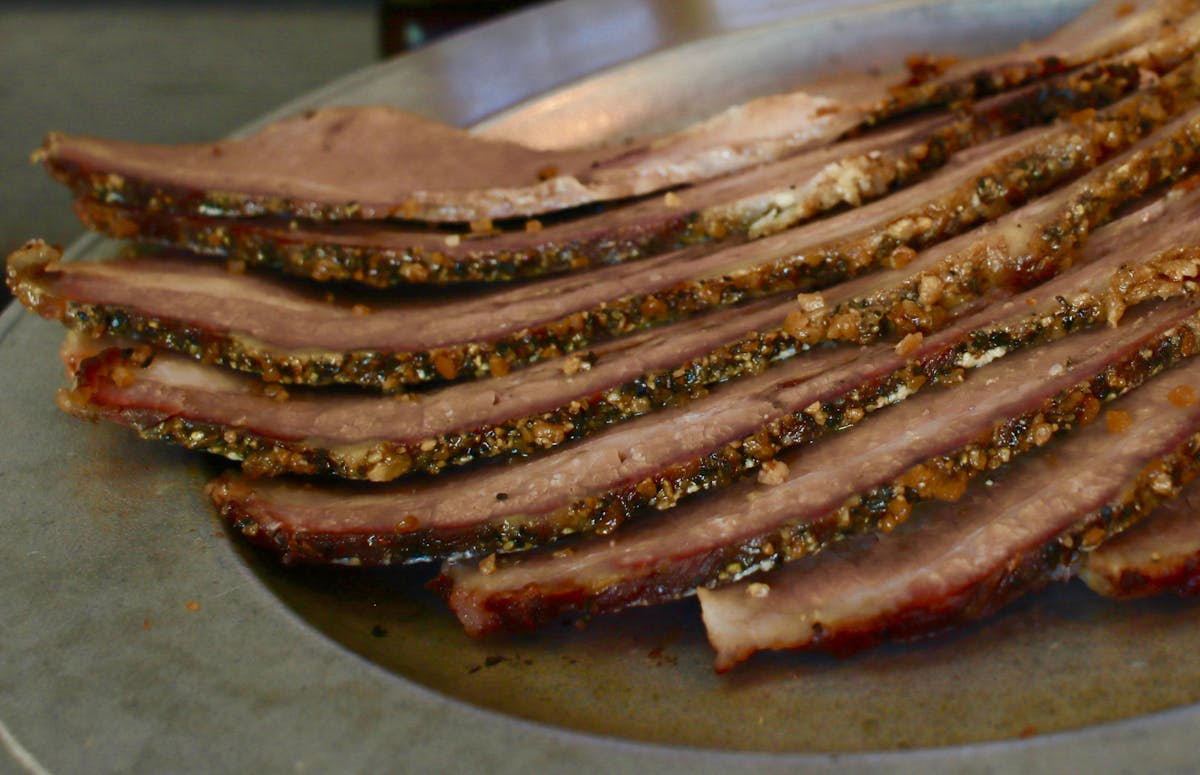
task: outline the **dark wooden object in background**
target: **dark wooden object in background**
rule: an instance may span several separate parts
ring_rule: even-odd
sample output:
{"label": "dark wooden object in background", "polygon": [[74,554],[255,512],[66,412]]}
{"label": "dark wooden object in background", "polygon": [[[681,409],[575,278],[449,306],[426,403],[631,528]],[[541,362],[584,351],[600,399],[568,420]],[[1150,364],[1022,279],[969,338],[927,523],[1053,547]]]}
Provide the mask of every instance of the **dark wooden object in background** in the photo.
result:
{"label": "dark wooden object in background", "polygon": [[382,0],[380,19],[380,49],[384,57],[395,55],[421,46],[457,30],[545,0]]}

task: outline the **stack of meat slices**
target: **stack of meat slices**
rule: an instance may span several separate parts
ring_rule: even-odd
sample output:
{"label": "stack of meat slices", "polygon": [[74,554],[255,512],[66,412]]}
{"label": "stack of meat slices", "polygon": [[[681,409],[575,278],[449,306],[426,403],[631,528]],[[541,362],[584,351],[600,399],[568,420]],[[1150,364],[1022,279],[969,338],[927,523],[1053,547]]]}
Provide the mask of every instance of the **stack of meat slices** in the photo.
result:
{"label": "stack of meat slices", "polygon": [[1200,464],[1200,197],[1200,3],[1183,1],[1101,2],[1046,40],[997,57],[953,64],[918,57],[906,84],[857,77],[818,95],[798,92],[754,100],[670,135],[622,147],[547,151],[485,139],[383,107],[334,108],[287,119],[245,139],[172,148],[52,134],[37,156],[78,195],[77,212],[95,230],[139,242],[114,258],[64,264],[57,250],[34,241],[8,258],[8,284],[29,308],[71,329],[62,353],[74,383],[58,397],[64,410],[243,462],[208,488],[234,529],[290,562],[378,565],[442,561],[435,584],[471,635],[678,599],[697,591],[721,670],[769,647],[850,650],[888,638],[922,635],[989,612],[1027,590],[1078,571],[1104,595],[1193,588],[1200,555],[1187,497],[1173,501]]}

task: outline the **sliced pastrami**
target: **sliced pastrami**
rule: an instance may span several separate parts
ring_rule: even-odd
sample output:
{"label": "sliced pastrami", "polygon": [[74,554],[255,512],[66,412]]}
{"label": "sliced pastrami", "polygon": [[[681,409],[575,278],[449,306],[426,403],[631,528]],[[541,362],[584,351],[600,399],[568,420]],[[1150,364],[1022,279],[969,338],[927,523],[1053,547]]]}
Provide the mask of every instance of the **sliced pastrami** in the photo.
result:
{"label": "sliced pastrami", "polygon": [[1102,401],[1130,390],[1166,366],[1197,353],[1200,301],[1193,299],[1157,306],[1116,327],[1083,332],[1056,343],[1014,354],[977,370],[959,387],[923,392],[849,430],[782,454],[753,481],[745,480],[708,497],[691,501],[652,519],[634,521],[610,538],[579,542],[554,552],[538,551],[478,564],[459,562],[446,565],[439,585],[468,633],[478,635],[503,627],[531,627],[569,611],[593,613],[666,601],[690,594],[695,587],[721,584],[815,552],[837,539],[900,523],[919,499],[958,497],[966,481],[1096,415]]}
{"label": "sliced pastrami", "polygon": [[[501,455],[524,455],[589,435],[610,424],[698,396],[714,383],[741,377],[768,383],[776,376],[751,377],[775,361],[798,357],[795,343],[782,329],[795,308],[791,298],[724,311],[605,344],[582,357],[543,363],[490,380],[455,384],[403,400],[287,391],[161,353],[147,365],[143,351],[120,344],[107,349],[77,335],[67,338],[77,386],[59,403],[84,417],[105,417],[130,426],[147,438],[166,439],[240,460],[254,474],[303,473],[386,480],[414,471],[437,472],[448,466]],[[1200,272],[1200,191],[1175,190],[1098,231],[1079,256],[1079,266],[1035,290],[975,314],[919,345],[912,336],[896,354],[883,346],[855,373],[855,406],[861,409],[902,386],[952,373],[964,362],[976,362],[1101,321],[1117,322],[1125,308],[1149,299],[1182,295]],[[779,428],[772,438],[794,434]],[[676,480],[675,490],[693,485]]]}
{"label": "sliced pastrami", "polygon": [[[545,362],[489,380],[460,383],[401,398],[324,393],[272,386],[168,354],[156,353],[148,364],[139,349],[119,345],[77,360],[76,386],[67,405],[84,416],[104,416],[132,426],[147,436],[170,439],[246,461],[246,467],[255,474],[296,473],[331,473],[352,478],[391,479],[413,470],[435,473],[448,466],[499,455],[521,456],[584,436],[609,424],[699,396],[714,382],[761,371],[781,349],[776,337],[764,338],[756,351],[757,331],[777,330],[790,300],[758,303],[613,341],[564,361]],[[75,334],[65,346],[74,354],[96,349],[96,341]]]}
{"label": "sliced pastrami", "polygon": [[[884,406],[901,402],[935,377],[914,365],[905,369],[891,352],[877,347],[862,353],[826,350],[771,372],[771,380],[760,377],[724,386],[688,406],[645,417],[522,465],[476,470],[384,490],[302,486],[287,480],[269,481],[226,475],[211,483],[209,491],[222,514],[251,541],[279,552],[285,561],[379,565],[522,550],[580,532],[608,535],[644,508],[667,509],[689,496],[725,486],[765,464],[768,473],[783,449],[808,443],[834,428],[844,429]],[[963,473],[952,463],[939,466],[935,486],[925,481],[922,497],[956,491],[974,472]],[[977,365],[983,358],[952,358],[945,347],[932,354],[927,363],[941,367],[943,376]],[[1093,395],[1074,393],[1067,413],[1098,403]],[[1055,422],[1054,413],[1043,413],[1042,426]]]}
{"label": "sliced pastrami", "polygon": [[[516,465],[486,467],[380,489],[305,488],[287,480],[250,480],[229,474],[213,482],[209,491],[224,516],[254,542],[281,551],[286,561],[335,562],[369,565],[389,564],[529,548],[577,532],[611,533],[637,506],[652,503],[663,509],[685,494],[664,481],[674,467],[696,479],[693,490],[718,487],[752,466],[765,451],[752,445],[744,453],[729,445],[786,414],[774,396],[802,392],[817,399],[845,389],[846,370],[837,368],[858,358],[852,350],[826,350],[781,366],[764,377],[730,383],[709,397],[629,422],[581,442]],[[816,432],[812,420],[793,424],[796,437]]]}
{"label": "sliced pastrami", "polygon": [[1079,252],[1097,225],[1104,223],[1148,182],[1174,179],[1180,170],[1172,171],[1172,158],[1182,146],[1200,139],[1200,110],[1193,110],[1127,153],[1103,165],[1076,182],[964,235],[940,244],[916,257],[902,278],[893,273],[880,273],[813,295],[812,314],[795,314],[789,324],[788,331],[800,342],[842,341],[868,343],[888,334],[903,335],[936,330],[958,305],[972,303],[997,288],[1026,288],[1055,275],[1078,260]]}
{"label": "sliced pastrami", "polygon": [[[1137,3],[1121,3],[1114,0],[1100,0],[1050,37],[1022,46],[1020,57],[1006,52],[983,58],[947,63],[935,57],[915,56],[909,59],[910,75],[908,88],[897,90],[872,112],[871,122],[908,112],[914,105],[957,101],[994,93],[1024,82],[1131,48],[1126,57],[1133,63],[1149,66],[1170,57],[1169,50],[1191,39],[1187,17],[1198,9],[1190,0],[1161,2],[1143,0]],[[1162,36],[1161,32],[1179,26],[1185,29],[1177,34]]]}
{"label": "sliced pastrami", "polygon": [[[852,275],[889,259],[901,263],[913,254],[906,244],[924,245],[1009,210],[1018,199],[1087,168],[1167,118],[1190,100],[1166,86],[1193,82],[1196,62],[1164,78],[1158,87],[1128,99],[1082,123],[997,141],[995,153],[965,164],[954,164],[921,184],[858,210],[716,253],[691,250],[466,298],[361,304],[320,300],[310,291],[180,258],[152,257],[60,265],[43,245],[22,250],[9,259],[9,285],[30,307],[88,333],[122,335],[281,381],[309,384],[348,383],[387,389],[422,381],[505,372],[512,367],[583,347],[600,337],[611,336],[775,290],[807,286],[834,276]],[[1080,241],[1121,202],[1132,199],[1157,182],[1178,174],[1200,151],[1200,112],[1191,112],[1146,140],[1144,144],[1059,194],[1039,233],[1013,243],[1028,253],[994,271],[976,273],[981,282],[938,296],[937,302],[966,297],[1008,282],[1028,283],[1063,267]],[[970,250],[963,260],[938,259],[937,271],[943,274],[974,262],[990,268],[1008,244],[1003,238],[984,251]],[[792,320],[787,333],[812,343],[808,320]],[[843,338],[840,329],[825,326],[817,337]],[[938,324],[920,321],[926,331]]]}
{"label": "sliced pastrami", "polygon": [[644,194],[725,174],[786,156],[807,147],[829,142],[862,122],[862,111],[824,97],[799,92],[754,100],[684,131],[629,150],[620,147],[546,152],[506,141],[488,139],[387,106],[322,108],[277,122],[244,139],[192,145],[163,146],[51,133],[39,153],[49,172],[80,195],[141,208],[162,208],[200,215],[278,215],[319,219],[401,219],[434,222],[460,222],[531,216]]}
{"label": "sliced pastrami", "polygon": [[1117,62],[1100,64],[991,99],[965,111],[965,115],[922,117],[901,128],[877,132],[673,193],[559,223],[526,222],[520,231],[467,234],[408,230],[371,222],[316,223],[274,218],[218,218],[119,206],[87,197],[77,200],[76,211],[87,227],[113,237],[137,239],[223,257],[323,281],[351,281],[382,288],[399,284],[510,280],[618,263],[676,249],[692,243],[762,236],[787,228],[843,204],[858,206],[905,185],[945,163],[950,156],[972,146],[1082,109],[1105,106],[1137,86],[1141,76],[1137,68]]}
{"label": "sliced pastrami", "polygon": [[[966,97],[975,97],[1118,51],[1159,32],[1142,18],[1171,19],[1179,3],[1162,3],[1130,17],[1094,15],[1061,38],[1051,37],[1030,56],[1015,50],[1000,61],[906,89],[888,96],[883,78],[866,91],[864,108],[801,92],[756,99],[672,135],[633,147],[544,152],[506,141],[486,139],[388,107],[327,108],[278,122],[245,139],[183,146],[161,146],[56,134],[49,135],[40,154],[50,172],[83,196],[149,209],[167,209],[203,215],[260,215],[265,213],[317,218],[397,218],[465,222],[473,220],[528,216],[646,193],[731,172],[827,142],[880,114],[890,116]],[[1089,39],[1078,33],[1088,28],[1097,33]]]}
{"label": "sliced pastrami", "polygon": [[[1200,594],[1200,483],[1191,483],[1175,498],[1165,503],[1149,515],[1145,521],[1109,540],[1084,555],[1078,575],[1096,592],[1112,598],[1138,598],[1156,594],[1171,593],[1190,597]],[[1196,402],[1200,385],[1184,385],[1167,397],[1174,407],[1186,408]]]}
{"label": "sliced pastrami", "polygon": [[[941,145],[922,142],[929,137],[940,138],[959,124],[948,116],[934,116],[919,121],[916,125],[874,134],[673,193],[558,222],[527,221],[519,231],[486,231],[475,233],[403,229],[388,224],[357,221],[323,223],[272,218],[226,218],[133,208],[86,198],[79,199],[75,208],[87,227],[118,238],[135,238],[240,260],[320,280],[348,280],[382,288],[403,283],[438,283],[506,280],[612,264],[713,239],[744,235],[755,222],[778,208],[777,200],[791,203],[798,195],[815,208],[833,208],[852,192],[836,192],[825,169],[842,160],[859,161],[871,153],[888,157],[855,179],[865,190],[861,199],[871,199],[888,190],[887,162],[909,177],[919,172],[915,164],[926,163],[931,169],[946,160]],[[1106,77],[1102,91],[1119,91],[1130,84],[1127,72]],[[914,169],[899,169],[912,157]]]}
{"label": "sliced pastrami", "polygon": [[742,583],[715,590],[700,589],[703,616],[719,671],[727,670],[760,650],[815,649],[844,653],[888,639],[927,635],[987,615],[1024,593],[1054,579],[1069,578],[1082,553],[1147,515],[1157,503],[1171,497],[1200,470],[1200,404],[1180,406],[1169,398],[1173,391],[1200,388],[1200,365],[1194,359],[1146,384],[1108,409],[1105,418],[972,487],[960,501],[923,510],[892,534],[858,541]]}

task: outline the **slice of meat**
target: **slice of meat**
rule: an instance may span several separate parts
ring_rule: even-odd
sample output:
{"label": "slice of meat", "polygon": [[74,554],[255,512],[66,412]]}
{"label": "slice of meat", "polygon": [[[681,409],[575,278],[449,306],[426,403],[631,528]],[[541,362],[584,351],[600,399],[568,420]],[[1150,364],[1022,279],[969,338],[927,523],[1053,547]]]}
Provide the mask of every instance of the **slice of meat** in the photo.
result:
{"label": "slice of meat", "polygon": [[[162,353],[147,365],[142,350],[120,345],[97,352],[95,341],[69,336],[66,350],[77,385],[59,403],[84,417],[105,417],[130,426],[147,438],[164,439],[238,459],[251,474],[303,473],[386,480],[414,471],[437,472],[448,466],[501,455],[525,455],[589,435],[610,424],[695,397],[716,382],[738,378],[757,384],[788,382],[791,367],[775,367],[756,377],[774,361],[787,361],[800,355],[782,328],[795,305],[790,298],[722,312],[610,343],[566,362],[547,362],[491,380],[456,384],[403,400],[285,391]],[[829,378],[852,386],[852,395],[838,398],[827,412],[844,418],[853,410],[868,411],[887,396],[915,390],[923,382],[956,373],[964,363],[979,364],[1012,350],[1106,320],[1116,322],[1125,308],[1147,299],[1179,296],[1197,276],[1197,248],[1200,244],[1200,192],[1176,190],[1099,230],[1080,255],[1081,266],[1032,291],[972,315],[937,336],[910,347],[877,346],[841,369],[849,376]],[[717,460],[736,460],[738,466],[756,465],[763,455],[748,455],[736,449],[698,450],[673,475],[657,469],[655,491],[685,491],[707,486],[695,470],[718,469]],[[799,416],[758,433],[759,445],[768,452],[808,437],[801,429],[807,418]],[[612,505],[572,506],[581,517],[599,511],[624,514],[645,499],[623,494]],[[786,411],[794,413],[830,396],[817,392]],[[739,441],[763,424],[759,422],[729,437]]]}
{"label": "slice of meat", "polygon": [[920,118],[905,126],[840,143],[671,194],[556,223],[526,222],[520,230],[471,234],[406,230],[372,222],[304,223],[276,218],[217,218],[113,205],[87,197],[77,200],[76,211],[87,227],[116,238],[132,238],[224,257],[320,280],[354,281],[381,288],[404,283],[444,283],[509,280],[623,262],[699,242],[763,236],[791,226],[843,204],[857,206],[910,183],[965,148],[1089,107],[1103,107],[1138,85],[1137,68],[1119,61],[1097,65],[985,101],[960,116],[939,115]]}
{"label": "slice of meat", "polygon": [[833,550],[756,579],[754,583],[699,591],[704,619],[719,670],[725,671],[762,649],[818,649],[844,653],[888,639],[927,635],[987,615],[1024,593],[1051,580],[1069,578],[1082,553],[1145,516],[1158,503],[1175,495],[1200,469],[1200,404],[1182,407],[1168,398],[1174,390],[1200,388],[1200,364],[1194,360],[1151,381],[1107,410],[1109,419],[1121,412],[1122,423],[1098,422],[975,486],[958,502],[928,509],[890,535]]}
{"label": "slice of meat", "polygon": [[51,174],[78,194],[137,207],[165,208],[193,214],[247,216],[269,214],[316,219],[401,219],[434,222],[459,222],[531,216],[649,193],[743,169],[831,140],[862,122],[862,111],[826,98],[800,92],[755,100],[685,131],[628,151],[624,147],[543,152],[509,142],[487,139],[387,106],[323,108],[277,122],[244,139],[172,147],[51,133],[38,154]]}
{"label": "slice of meat", "polygon": [[[872,112],[871,122],[910,111],[914,105],[968,99],[997,91],[1130,48],[1128,59],[1135,64],[1151,65],[1162,59],[1171,47],[1190,39],[1193,29],[1188,26],[1188,16],[1197,10],[1194,2],[1148,2],[1128,3],[1111,0],[1096,3],[1051,36],[1021,47],[1019,57],[1008,51],[984,58],[947,63],[934,57],[915,56],[909,59],[910,79],[907,88],[897,89]],[[1163,30],[1171,31],[1164,37]]]}
{"label": "slice of meat", "polygon": [[[1079,123],[998,141],[982,158],[952,164],[926,182],[852,212],[715,253],[687,251],[453,301],[370,302],[370,306],[316,299],[313,292],[179,258],[154,257],[61,265],[45,247],[23,250],[9,259],[8,281],[16,296],[41,313],[93,334],[119,334],[261,375],[268,380],[309,384],[348,383],[387,389],[423,381],[474,376],[553,356],[611,336],[752,296],[855,274],[889,259],[901,264],[906,244],[924,245],[1012,208],[1022,198],[1091,167],[1187,106],[1195,95],[1175,87],[1196,83],[1198,63],[1194,62],[1162,79],[1161,83]],[[989,241],[983,254],[973,248],[959,261],[939,258],[935,270],[942,275],[975,264],[974,284],[937,297],[941,306],[1008,282],[1030,282],[1058,270],[1073,254],[1067,250],[1124,203],[1160,180],[1176,175],[1200,153],[1200,112],[1191,111],[1145,141],[1143,145],[1064,191],[1042,218],[1044,231],[1024,237],[1014,230]],[[1008,244],[1030,252],[990,271]],[[788,333],[809,342],[815,341],[806,322],[793,321]],[[846,338],[826,327],[816,337]],[[927,331],[938,321],[919,321]]]}
{"label": "slice of meat", "polygon": [[477,636],[500,628],[531,627],[571,611],[595,613],[666,601],[690,594],[696,587],[726,583],[815,552],[835,540],[903,522],[915,502],[930,498],[955,499],[970,479],[1048,441],[1062,431],[1096,416],[1102,401],[1130,390],[1166,366],[1197,353],[1200,300],[1159,305],[1118,327],[1083,332],[1056,343],[1014,354],[974,371],[961,387],[924,391],[852,429],[778,456],[773,476],[761,481],[745,480],[713,495],[684,504],[652,519],[634,521],[611,537],[580,542],[554,552],[539,550],[479,564],[460,562],[445,565],[439,585],[468,633]]}
{"label": "slice of meat", "polygon": [[[1200,594],[1200,483],[1193,483],[1186,487],[1180,495],[1156,509],[1145,521],[1109,540],[1084,555],[1078,574],[1096,593],[1115,598],[1135,598],[1164,593],[1172,593],[1189,597]],[[1196,386],[1185,386],[1167,397],[1174,407],[1185,408],[1196,402]]]}
{"label": "slice of meat", "polygon": [[[1052,37],[1031,56],[1012,51],[1003,63],[885,97],[883,80],[878,81],[858,106],[800,92],[756,99],[678,132],[632,148],[540,151],[506,141],[485,139],[387,107],[328,108],[277,122],[244,139],[183,146],[148,145],[51,133],[39,154],[50,172],[81,195],[140,208],[167,209],[204,215],[259,215],[267,213],[315,218],[397,218],[458,222],[533,215],[641,194],[724,174],[830,141],[881,112],[889,116],[964,97],[975,97],[1122,49],[1158,31],[1153,25],[1110,14],[1086,41],[1077,28],[1064,42]],[[1179,3],[1165,3],[1149,10],[1161,19],[1171,15]]]}

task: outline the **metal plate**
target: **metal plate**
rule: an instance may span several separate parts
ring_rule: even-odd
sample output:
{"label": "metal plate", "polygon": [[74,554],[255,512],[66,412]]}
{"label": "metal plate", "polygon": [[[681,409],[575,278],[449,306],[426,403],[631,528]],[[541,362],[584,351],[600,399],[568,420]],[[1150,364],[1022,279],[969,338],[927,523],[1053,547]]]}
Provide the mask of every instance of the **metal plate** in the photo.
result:
{"label": "metal plate", "polygon": [[[1200,760],[1194,741],[1199,731],[1200,655],[1195,647],[1200,609],[1174,600],[1117,606],[1067,586],[1030,599],[986,624],[919,647],[887,647],[848,661],[792,655],[761,658],[726,679],[714,677],[692,603],[608,618],[583,629],[480,642],[468,641],[408,572],[368,574],[334,570],[288,572],[226,536],[200,491],[216,464],[173,449],[135,441],[121,429],[80,424],[56,412],[51,399],[62,375],[54,355],[61,329],[13,310],[0,317],[0,589],[0,744],[30,771],[97,772],[474,770],[606,772],[631,770],[746,771],[1061,771],[1065,768],[1191,770]],[[889,63],[914,50],[992,50],[1046,30],[1080,7],[1078,2],[906,2],[819,9],[780,0],[680,2],[574,0],[508,19],[401,60],[360,72],[285,109],[285,113],[316,104],[388,101],[464,124],[520,103],[488,124],[485,131],[552,144],[598,140],[786,87],[829,70]],[[606,67],[606,71],[564,88],[560,82]],[[78,256],[99,244],[86,238],[72,250]],[[617,64],[665,46],[665,53]]]}

